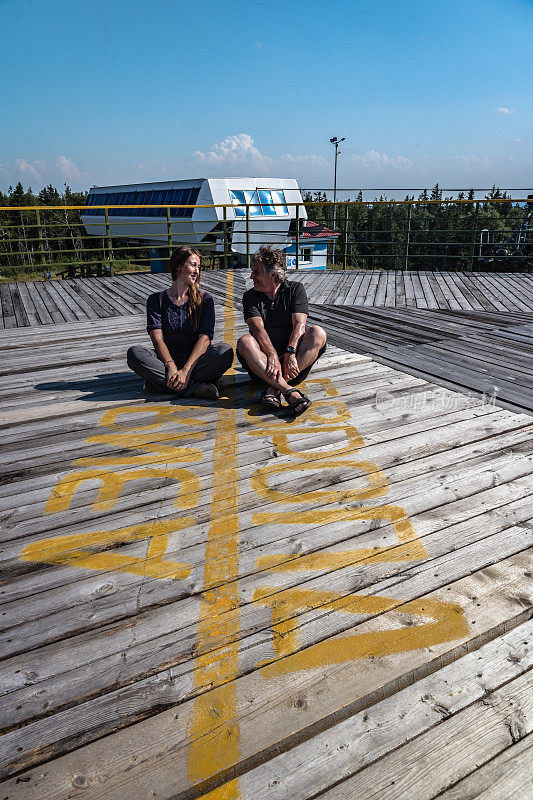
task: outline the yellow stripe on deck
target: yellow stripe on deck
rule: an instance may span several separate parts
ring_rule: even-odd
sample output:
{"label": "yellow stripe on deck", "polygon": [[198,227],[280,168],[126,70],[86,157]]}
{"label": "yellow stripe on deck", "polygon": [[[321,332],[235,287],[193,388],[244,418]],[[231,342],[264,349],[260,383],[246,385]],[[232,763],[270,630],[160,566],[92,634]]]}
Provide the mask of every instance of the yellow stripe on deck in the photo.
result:
{"label": "yellow stripe on deck", "polygon": [[[238,673],[238,637],[240,622],[239,614],[238,573],[239,523],[237,501],[237,455],[238,441],[235,409],[220,408],[217,413],[215,440],[213,455],[213,482],[210,523],[207,541],[204,574],[204,588],[196,644],[195,687],[201,688],[211,683],[219,686],[215,690],[199,696],[195,701],[188,729],[190,744],[188,765],[189,779],[194,784],[213,779],[227,782],[232,767],[238,763],[240,752],[235,679]],[[224,319],[224,342],[235,347],[235,316],[233,302],[233,273],[228,272]],[[216,787],[210,795],[214,800],[239,800],[240,796],[237,780]],[[228,374],[235,375],[233,366]]]}

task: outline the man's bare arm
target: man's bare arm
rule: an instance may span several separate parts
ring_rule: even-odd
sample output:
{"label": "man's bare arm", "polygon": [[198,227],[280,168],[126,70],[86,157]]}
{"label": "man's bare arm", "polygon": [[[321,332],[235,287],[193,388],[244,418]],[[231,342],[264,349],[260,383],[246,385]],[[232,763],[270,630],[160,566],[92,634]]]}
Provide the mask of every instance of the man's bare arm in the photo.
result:
{"label": "man's bare arm", "polygon": [[[307,314],[303,313],[292,313],[292,330],[288,345],[296,349],[302,336],[304,335],[307,318]],[[282,367],[283,377],[287,380],[294,378],[298,375],[300,371],[297,360],[296,355],[286,353],[283,357],[283,362]]]}

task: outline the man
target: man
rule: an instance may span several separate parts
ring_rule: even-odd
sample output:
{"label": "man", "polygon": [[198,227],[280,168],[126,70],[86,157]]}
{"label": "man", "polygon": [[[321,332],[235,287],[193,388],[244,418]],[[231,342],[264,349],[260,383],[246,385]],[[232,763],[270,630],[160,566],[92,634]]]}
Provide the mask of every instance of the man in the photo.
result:
{"label": "man", "polygon": [[243,313],[250,332],[240,338],[237,344],[237,354],[240,361],[253,379],[265,387],[261,395],[261,403],[272,408],[280,408],[282,392],[295,415],[301,415],[311,404],[310,398],[294,387],[306,378],[313,364],[326,349],[326,332],[316,324],[306,329],[308,306],[305,289],[301,283],[286,281],[286,264],[284,251],[262,245],[253,257],[251,275],[255,287],[243,295]]}

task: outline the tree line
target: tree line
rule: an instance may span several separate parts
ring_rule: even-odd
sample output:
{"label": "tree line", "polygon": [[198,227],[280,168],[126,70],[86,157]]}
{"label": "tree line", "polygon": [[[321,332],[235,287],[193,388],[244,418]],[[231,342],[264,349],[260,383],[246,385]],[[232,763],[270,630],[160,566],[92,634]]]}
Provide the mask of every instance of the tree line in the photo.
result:
{"label": "tree line", "polygon": [[[526,235],[526,242],[518,243],[516,235],[533,207],[510,201],[509,195],[495,186],[479,202],[463,203],[455,201],[475,200],[474,188],[460,193],[456,197],[444,196],[437,183],[430,192],[426,188],[417,196],[405,195],[405,204],[392,203],[385,195],[375,199],[377,203],[364,203],[361,190],[354,199],[359,204],[346,207],[338,203],[336,210],[336,231],[340,233],[335,246],[335,262],[344,261],[344,252],[346,248],[348,265],[357,268],[429,269],[433,270],[498,269],[531,269],[533,262],[533,243],[530,233]],[[333,206],[327,203],[326,193],[305,193],[303,201],[316,204],[308,207],[307,212],[310,219],[331,228],[333,224]]]}
{"label": "tree line", "polygon": [[[522,244],[516,242],[516,236],[531,208],[516,202],[493,202],[511,200],[506,192],[494,187],[483,199],[473,203],[458,203],[454,200],[475,200],[474,189],[462,192],[456,197],[444,197],[437,183],[430,192],[425,189],[417,197],[406,195],[404,204],[393,203],[385,195],[364,204],[361,190],[354,199],[356,203],[345,207],[344,203],[337,204],[335,228],[339,235],[335,245],[334,262],[356,268],[383,269],[512,269],[516,271],[531,269],[533,260],[533,243],[529,233]],[[84,206],[89,192],[73,192],[66,183],[61,192],[50,184],[36,193],[19,182],[6,193],[0,192],[0,207],[11,208],[37,207],[38,211],[4,211],[0,213],[0,270],[3,277],[21,277],[36,274],[60,272],[68,264],[103,264],[110,255],[103,237],[88,236],[81,222],[80,211],[68,206]],[[329,228],[333,227],[333,208],[324,192],[303,193],[304,202],[313,204],[306,209],[310,219]],[[145,251],[137,245],[116,242],[120,247],[120,262],[126,268],[130,262],[148,264]],[[52,210],[49,206],[66,206],[61,210]]]}

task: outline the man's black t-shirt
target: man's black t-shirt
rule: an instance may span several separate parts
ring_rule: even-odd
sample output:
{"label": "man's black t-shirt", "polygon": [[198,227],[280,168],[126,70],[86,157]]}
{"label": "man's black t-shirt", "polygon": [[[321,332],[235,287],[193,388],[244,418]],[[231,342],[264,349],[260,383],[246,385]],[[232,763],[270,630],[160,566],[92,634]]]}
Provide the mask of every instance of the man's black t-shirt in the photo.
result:
{"label": "man's black t-shirt", "polygon": [[253,288],[245,292],[243,299],[243,312],[245,321],[252,317],[261,317],[267,332],[276,351],[284,352],[292,332],[292,314],[297,313],[308,314],[308,301],[304,286],[299,282],[284,281],[280,286],[273,301],[265,293],[257,291]]}

